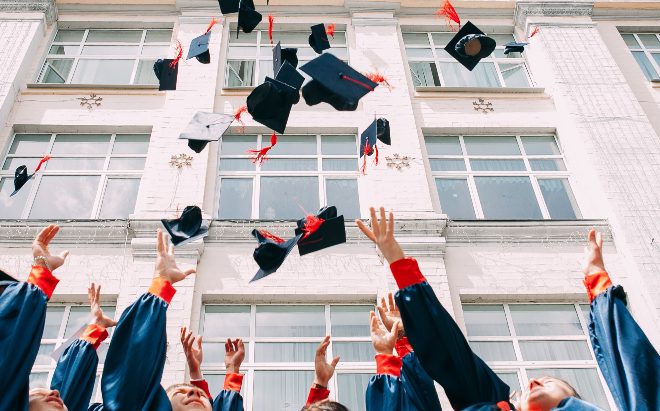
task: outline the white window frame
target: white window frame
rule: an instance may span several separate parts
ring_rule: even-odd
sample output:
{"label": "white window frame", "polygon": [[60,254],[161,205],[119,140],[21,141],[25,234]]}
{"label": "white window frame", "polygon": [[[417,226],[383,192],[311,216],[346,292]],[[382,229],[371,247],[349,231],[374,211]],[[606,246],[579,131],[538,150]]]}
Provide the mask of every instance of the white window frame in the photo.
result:
{"label": "white window frame", "polygon": [[[305,306],[324,307],[325,329],[325,335],[331,335],[331,342],[327,350],[327,359],[334,358],[333,349],[333,344],[343,342],[371,342],[370,336],[354,337],[336,337],[331,334],[331,306],[366,306],[375,307],[375,304],[361,303],[347,303],[321,304],[313,303],[287,304],[248,304],[232,303],[226,304],[206,303],[202,305],[199,330],[200,335],[204,332],[205,306],[233,306],[250,307],[250,336],[243,338],[247,350],[246,357],[241,367],[241,373],[245,374],[242,391],[244,394],[245,410],[252,410],[254,398],[254,371],[309,371],[314,374],[314,362],[279,362],[259,363],[255,362],[255,343],[320,343],[324,337],[256,337],[256,316],[257,306]],[[331,397],[338,398],[338,381],[337,376],[343,374],[362,374],[375,375],[375,360],[367,362],[352,362],[340,361],[331,380],[329,381],[328,388],[331,392]],[[202,365],[202,374],[226,374],[226,369],[223,364],[216,363],[212,365]],[[204,343],[225,343],[226,339],[218,337],[204,337]],[[302,407],[306,401],[306,397],[299,399],[301,403],[293,408]],[[369,322],[365,316],[365,326]],[[215,397],[217,392],[210,393]],[[309,380],[309,388],[313,381]],[[374,359],[376,354],[374,350]]]}
{"label": "white window frame", "polygon": [[[126,85],[134,85],[136,75],[140,61],[154,61],[165,56],[142,55],[143,46],[162,46],[168,51],[171,41],[163,42],[153,42],[145,43],[147,31],[168,31],[172,34],[172,29],[103,29],[90,28],[86,29],[59,29],[63,31],[85,31],[80,42],[70,42],[54,41],[50,44],[47,56],[45,57],[37,78],[37,83],[46,84],[77,84],[71,82],[76,71],[79,61],[87,59],[96,60],[134,60],[130,80]],[[89,34],[90,30],[97,31],[142,31],[141,37],[139,43],[113,42],[95,42],[87,43],[87,38]],[[43,82],[43,78],[47,70],[49,59],[69,60],[73,60],[71,68],[64,83],[47,83]],[[91,55],[82,54],[84,46],[138,46],[136,54],[99,55],[89,54]],[[66,54],[50,54],[52,46],[78,46],[77,53],[68,55]],[[157,85],[157,82],[153,83],[138,83],[138,85]],[[88,83],[91,84],[101,84],[99,83]],[[116,84],[119,86],[124,84]]]}
{"label": "white window frame", "polygon": [[[243,179],[252,178],[253,187],[252,196],[252,210],[250,219],[259,219],[260,197],[260,191],[261,177],[318,177],[319,206],[327,205],[326,180],[333,179],[356,179],[356,184],[359,176],[359,161],[357,136],[351,133],[341,134],[333,133],[331,134],[286,134],[286,136],[306,136],[316,138],[316,154],[312,155],[288,154],[277,154],[277,146],[266,155],[270,159],[317,159],[317,169],[304,171],[262,171],[262,166],[257,164],[254,170],[246,171],[226,171],[220,169],[221,159],[238,159],[248,162],[252,161],[249,154],[234,155],[234,154],[223,156],[221,143],[218,152],[218,185],[216,196],[214,215],[219,218],[221,189],[223,179],[239,178]],[[322,137],[332,137],[333,135],[342,136],[352,135],[356,138],[355,154],[349,155],[322,155]],[[322,164],[323,159],[356,159],[356,169],[352,171],[323,171]],[[257,134],[257,149],[270,145],[270,134]],[[231,134],[236,137],[242,134]],[[245,133],[251,136],[256,134]],[[359,195],[357,199],[359,208]]]}
{"label": "white window frame", "polygon": [[[434,181],[433,188],[441,208],[442,206],[435,181],[439,179],[466,179],[476,219],[481,220],[485,219],[474,177],[528,177],[544,220],[552,220],[538,182],[539,179],[567,179],[569,184],[575,205],[574,211],[576,215],[575,220],[580,220],[582,216],[573,189],[575,185],[567,164],[562,147],[556,135],[550,134],[493,134],[493,137],[515,137],[521,154],[517,155],[468,155],[463,137],[487,137],[486,135],[472,134],[459,134],[445,135],[429,133],[424,134],[424,138],[445,137],[458,137],[463,155],[428,155],[429,160],[436,159],[445,159],[462,160],[465,165],[465,171],[433,171],[429,162],[429,168]],[[473,171],[469,159],[512,160],[523,160],[526,170],[516,171]],[[527,155],[522,142],[522,137],[550,137],[554,137],[556,144],[560,151],[559,155]],[[561,160],[566,167],[566,171],[533,171],[530,164],[530,160]]]}
{"label": "white window frame", "polygon": [[[654,49],[646,47],[639,37],[639,35],[655,35],[660,42],[660,33],[632,33],[624,32],[619,34],[623,36],[628,35],[632,35],[635,39],[639,46],[636,47],[628,45],[627,46],[631,53],[636,52],[643,52],[651,65],[654,69],[656,73],[656,77],[652,79],[649,79],[649,81],[654,80],[660,80],[660,64],[658,64],[653,56],[653,53],[660,54],[660,46]],[[638,66],[640,64],[637,62]]]}
{"label": "white window frame", "polygon": [[[423,62],[429,62],[434,63],[438,74],[440,85],[434,86],[414,86],[421,90],[431,87],[462,87],[466,88],[474,86],[446,86],[440,63],[449,62],[455,63],[457,61],[451,57],[440,58],[436,50],[444,48],[446,44],[436,45],[433,39],[433,34],[448,35],[456,34],[451,32],[423,32],[411,30],[412,31],[404,31],[403,34],[426,34],[428,39],[428,45],[404,44],[404,49],[431,49],[432,57],[408,57],[408,53],[404,52],[408,66],[408,73],[411,77],[411,82],[414,85],[414,81],[410,69],[410,63]],[[488,57],[480,60],[485,63],[492,62],[494,65],[500,87],[492,87],[482,86],[485,88],[512,88],[507,86],[503,76],[500,64],[517,64],[522,66],[529,85],[523,88],[533,88],[535,84],[532,77],[524,53],[519,58],[507,57],[509,56],[497,57],[496,52],[505,50],[504,44],[498,44],[494,52]],[[511,33],[492,33],[496,35],[510,35],[515,38],[515,35]]]}
{"label": "white window frame", "polygon": [[[39,172],[35,174],[29,195],[26,200],[20,219],[28,219],[41,182],[44,176],[100,176],[99,184],[94,202],[92,207],[90,216],[83,216],[79,217],[93,219],[98,218],[109,179],[141,179],[145,170],[109,170],[110,159],[129,158],[144,158],[146,163],[147,153],[141,154],[112,154],[116,136],[137,134],[150,135],[150,133],[131,133],[127,132],[117,133],[99,133],[84,133],[84,135],[96,134],[110,137],[106,153],[102,155],[78,154],[52,155],[52,159],[63,158],[78,158],[82,159],[93,158],[104,159],[103,170],[48,170],[48,163],[45,164]],[[2,165],[10,158],[38,158],[42,156],[8,154],[17,136],[26,135],[50,135],[47,152],[42,154],[50,154],[58,134],[72,135],[81,133],[15,133],[7,147]],[[7,170],[0,169],[0,179],[7,179],[12,183],[15,171],[14,166]],[[29,174],[34,170],[28,170]]]}

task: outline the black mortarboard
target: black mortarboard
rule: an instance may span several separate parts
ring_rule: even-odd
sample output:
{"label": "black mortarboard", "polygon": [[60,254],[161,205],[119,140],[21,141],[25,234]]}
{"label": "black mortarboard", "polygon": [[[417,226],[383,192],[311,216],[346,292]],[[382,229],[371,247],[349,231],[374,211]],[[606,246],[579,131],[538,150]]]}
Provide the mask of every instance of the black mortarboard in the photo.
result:
{"label": "black mortarboard", "polygon": [[252,0],[241,0],[239,9],[238,13],[237,34],[237,38],[241,28],[244,33],[251,33],[257,25],[261,22],[262,18],[261,14],[255,10],[254,5]]}
{"label": "black mortarboard", "polygon": [[178,71],[178,64],[172,64],[176,59],[158,59],[154,64],[153,68],[155,74],[159,81],[159,91],[172,90],[176,90]]}
{"label": "black mortarboard", "polygon": [[313,80],[307,83],[302,89],[302,95],[308,105],[312,106],[325,101],[339,111],[355,111],[361,98],[369,92],[374,90],[378,85],[330,53],[324,53],[300,67],[302,71],[309,75]]}
{"label": "black mortarboard", "polygon": [[18,280],[3,270],[0,269],[0,283],[4,281],[7,282],[18,282]]}
{"label": "black mortarboard", "polygon": [[195,152],[200,153],[209,142],[219,140],[222,136],[224,132],[228,129],[235,118],[233,115],[203,112],[197,112],[191,120],[184,131],[180,134],[179,139],[188,139],[188,146]]}
{"label": "black mortarboard", "polygon": [[222,14],[228,14],[235,13],[239,11],[239,6],[240,0],[218,0],[219,4]]}
{"label": "black mortarboard", "polygon": [[171,241],[175,246],[187,243],[204,237],[208,235],[209,226],[209,222],[202,219],[202,213],[200,208],[196,206],[187,206],[182,212],[180,217],[176,219],[162,219],[161,222],[171,237]]}
{"label": "black mortarboard", "polygon": [[[470,71],[474,69],[481,59],[487,57],[492,53],[496,46],[495,40],[487,36],[473,24],[468,21],[456,34],[448,44],[444,48],[447,52]],[[465,53],[465,45],[469,42],[475,39],[479,41],[481,48],[480,52],[476,55],[470,56]]]}
{"label": "black mortarboard", "polygon": [[387,145],[391,145],[390,130],[389,121],[384,118],[377,118],[377,139]]}
{"label": "black mortarboard", "polygon": [[282,48],[280,41],[273,49],[273,72],[276,76],[280,68],[284,62],[288,62],[295,68],[298,64],[297,52],[297,48]]}
{"label": "black mortarboard", "polygon": [[377,120],[374,120],[366,130],[361,134],[360,145],[360,158],[364,155],[368,143],[369,148],[366,153],[369,156],[373,154],[375,145],[377,144]]}
{"label": "black mortarboard", "polygon": [[318,24],[310,27],[312,32],[309,37],[309,44],[314,50],[317,54],[321,54],[323,50],[331,48],[331,47],[326,31],[325,24]]}
{"label": "black mortarboard", "polygon": [[335,206],[327,206],[320,209],[316,216],[311,216],[298,220],[295,232],[298,235],[304,234],[298,242],[299,255],[303,255],[346,242],[345,224],[343,215],[337,217],[337,210]]}
{"label": "black mortarboard", "polygon": [[521,42],[517,42],[513,41],[506,44],[505,43],[505,47],[504,54],[507,55],[512,52],[522,53],[524,50],[525,45],[527,45],[530,43]]}
{"label": "black mortarboard", "polygon": [[277,271],[288,255],[298,242],[303,234],[298,234],[294,237],[285,241],[267,232],[254,229],[251,234],[257,239],[259,244],[253,253],[253,257],[260,268],[250,282],[253,282],[269,275]]}
{"label": "black mortarboard", "polygon": [[195,56],[199,62],[203,64],[210,64],[209,42],[210,42],[211,31],[208,32],[199,36],[192,40],[190,45],[189,52],[186,59],[190,59]]}
{"label": "black mortarboard", "polygon": [[20,166],[15,169],[14,186],[15,190],[10,194],[10,197],[15,195],[36,173],[36,172],[40,170],[41,166],[51,158],[49,155],[47,155],[41,158],[33,173],[28,175],[27,166],[23,165]]}

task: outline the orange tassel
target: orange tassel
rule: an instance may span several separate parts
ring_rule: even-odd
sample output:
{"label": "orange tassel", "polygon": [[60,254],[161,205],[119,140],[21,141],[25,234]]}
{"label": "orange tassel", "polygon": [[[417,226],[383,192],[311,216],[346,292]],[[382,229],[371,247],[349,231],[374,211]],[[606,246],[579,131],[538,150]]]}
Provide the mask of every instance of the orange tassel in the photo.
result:
{"label": "orange tassel", "polygon": [[532,31],[529,37],[527,38],[531,38],[537,34],[540,30],[538,26],[536,26]]}
{"label": "orange tassel", "polygon": [[183,54],[183,49],[181,43],[177,39],[176,51],[176,55],[172,62],[169,63],[170,68],[174,68],[179,62]]}
{"label": "orange tassel", "polygon": [[217,22],[218,21],[214,16],[211,20],[211,21],[204,34],[207,34]]}
{"label": "orange tassel", "polygon": [[41,166],[46,162],[52,158],[50,157],[52,156],[46,155],[42,157],[37,166],[35,169],[34,173],[35,173],[40,170]]}
{"label": "orange tassel", "polygon": [[268,20],[269,24],[268,29],[268,33],[269,39],[271,44],[273,44],[273,34],[274,18],[272,15],[268,15]]}
{"label": "orange tassel", "polygon": [[248,110],[246,105],[242,105],[244,106],[240,106],[235,112],[234,115],[234,119],[242,123],[241,117],[243,113],[247,112],[247,110]]}
{"label": "orange tassel", "polygon": [[391,91],[392,87],[385,77],[381,74],[377,72],[369,72],[364,74],[364,75],[372,81],[378,84],[385,84]]}
{"label": "orange tassel", "polygon": [[334,35],[336,27],[336,24],[332,23],[333,24],[329,24],[326,28],[326,34],[331,36],[334,40]]}
{"label": "orange tassel", "polygon": [[271,144],[269,147],[265,147],[259,150],[254,149],[246,151],[254,156],[251,157],[253,163],[261,165],[267,159],[266,154],[276,145],[277,141],[277,137],[274,132],[271,136]]}
{"label": "orange tassel", "polygon": [[306,238],[318,230],[324,222],[325,220],[314,215],[309,214],[307,217],[306,222],[302,230],[305,233],[301,240]]}
{"label": "orange tassel", "polygon": [[275,242],[279,244],[284,243],[284,240],[281,238],[273,234],[266,230],[259,230],[259,232],[262,236]]}
{"label": "orange tassel", "polygon": [[452,31],[456,31],[457,29],[453,27],[451,23],[454,22],[460,27],[461,26],[461,22],[457,12],[453,6],[448,0],[444,0],[443,4],[440,8],[436,10],[435,14],[440,17],[444,16],[446,18],[447,24],[452,30]]}

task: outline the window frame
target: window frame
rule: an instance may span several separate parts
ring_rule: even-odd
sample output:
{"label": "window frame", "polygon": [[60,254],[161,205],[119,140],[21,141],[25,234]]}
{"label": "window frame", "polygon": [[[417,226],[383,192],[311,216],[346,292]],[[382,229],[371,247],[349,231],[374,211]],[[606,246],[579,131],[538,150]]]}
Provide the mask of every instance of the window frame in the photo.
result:
{"label": "window frame", "polygon": [[[570,194],[574,204],[575,220],[582,219],[582,214],[577,199],[573,191],[574,184],[573,177],[566,162],[564,151],[556,134],[509,134],[505,133],[484,135],[476,134],[448,134],[424,133],[425,148],[427,138],[444,137],[458,137],[462,155],[440,155],[427,153],[430,174],[433,179],[433,187],[441,212],[442,206],[435,181],[441,179],[466,179],[476,220],[486,220],[475,181],[475,177],[525,177],[529,178],[534,195],[542,215],[542,220],[552,220],[538,181],[544,179],[567,180],[571,190]],[[469,155],[466,148],[464,137],[515,137],[520,155]],[[528,155],[525,150],[522,137],[549,137],[552,136],[560,152],[556,155]],[[473,171],[469,160],[522,160],[526,170],[512,171]],[[458,171],[438,171],[432,169],[430,162],[435,159],[463,160],[466,170]],[[566,170],[548,171],[533,171],[529,160],[560,160],[564,163]]]}
{"label": "window frame", "polygon": [[[632,47],[626,43],[628,49],[638,65],[641,65],[637,61],[634,56],[634,52],[643,52],[649,62],[654,69],[656,73],[655,77],[651,79],[646,80],[650,82],[655,80],[656,81],[660,80],[660,65],[653,56],[653,51],[660,56],[660,45],[657,49],[649,48],[643,43],[639,37],[639,35],[655,35],[660,43],[660,33],[642,32],[638,33],[630,32],[620,32],[621,36],[625,43],[625,38],[624,36],[628,35],[632,35],[635,39],[637,43],[637,47]],[[641,66],[640,69],[643,73],[643,69]]]}

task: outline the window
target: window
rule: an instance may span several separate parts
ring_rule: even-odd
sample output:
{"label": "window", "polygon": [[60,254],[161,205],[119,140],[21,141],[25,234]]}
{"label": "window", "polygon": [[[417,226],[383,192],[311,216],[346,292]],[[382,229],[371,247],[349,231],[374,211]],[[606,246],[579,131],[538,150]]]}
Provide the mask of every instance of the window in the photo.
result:
{"label": "window", "polygon": [[[299,61],[299,67],[317,56],[316,52],[309,46],[308,39],[310,33],[309,29],[280,31],[276,30],[272,33],[274,44],[270,44],[267,29],[255,29],[252,33],[246,34],[241,32],[239,36],[230,35],[225,73],[225,87],[249,87],[256,86],[264,82],[266,76],[273,77],[272,49],[279,40],[283,48],[298,48],[297,56]],[[333,37],[329,36],[331,48],[323,52],[331,53],[344,61],[348,61],[345,29],[338,25]],[[229,32],[233,34],[236,30],[236,23],[231,23]],[[302,73],[307,79],[306,74]]]}
{"label": "window", "polygon": [[[141,177],[145,164],[150,135],[145,134],[15,134],[0,172],[0,214],[3,218],[68,219],[127,219],[134,209]],[[41,157],[46,154],[52,155],[52,159],[43,165],[40,171],[22,187],[20,191],[12,197],[15,168],[26,164],[29,173],[33,172]]]}
{"label": "window", "polygon": [[216,395],[222,389],[224,378],[224,343],[227,338],[243,338],[246,346],[246,357],[240,370],[246,374],[242,388],[247,410],[258,411],[281,410],[287,409],[296,410],[303,406],[314,377],[314,359],[316,347],[327,334],[333,336],[327,352],[327,358],[342,357],[335,374],[329,384],[333,397],[355,411],[365,411],[364,393],[375,368],[374,359],[375,353],[371,345],[368,312],[374,308],[369,305],[204,305],[200,332],[204,340],[204,357],[203,372],[210,386],[212,395]]}
{"label": "window", "polygon": [[[30,375],[30,388],[41,387],[49,387],[57,362],[50,355],[82,327],[89,323],[90,315],[90,307],[82,305],[62,305],[48,304],[44,330],[38,354]],[[101,344],[97,350],[99,361],[94,391],[91,402],[101,401],[100,377],[103,370],[103,365],[114,328],[108,329],[109,337]],[[104,312],[110,319],[115,317],[115,305],[108,306],[101,306]]]}
{"label": "window", "polygon": [[504,44],[515,40],[512,34],[488,34],[497,41],[497,47],[491,56],[482,60],[472,71],[468,70],[443,49],[456,33],[411,33],[402,33],[414,87],[514,87],[519,88],[531,86],[530,76],[524,59],[521,53],[514,53],[504,54]]}
{"label": "window", "polygon": [[610,409],[604,390],[604,385],[597,371],[597,365],[590,348],[588,338],[588,322],[589,304],[493,304],[483,305],[464,304],[463,309],[468,338],[471,348],[514,390],[521,392],[521,384],[527,382],[529,378],[536,378],[548,375],[564,379],[574,387],[583,399],[604,409]]}
{"label": "window", "polygon": [[270,145],[270,135],[225,135],[221,142],[219,164],[219,199],[218,216],[222,219],[300,219],[307,213],[314,213],[323,205],[335,205],[339,213],[347,219],[360,218],[357,181],[358,171],[357,139],[355,135],[294,135],[278,136],[277,146],[268,153],[268,158],[261,166],[253,164],[246,150]]}
{"label": "window", "polygon": [[486,219],[491,220],[533,220],[548,219],[571,220],[580,218],[578,208],[569,183],[569,177],[560,147],[554,136],[425,136],[426,146],[442,210],[450,219],[459,220]]}
{"label": "window", "polygon": [[134,84],[147,85],[157,85],[158,81],[153,71],[154,61],[167,55],[172,35],[172,30],[119,30],[89,29],[87,30],[58,30],[38,78],[38,83],[69,84],[99,84],[122,85]]}
{"label": "window", "polygon": [[660,34],[644,33],[633,34],[621,34],[624,40],[648,81],[660,79]]}

